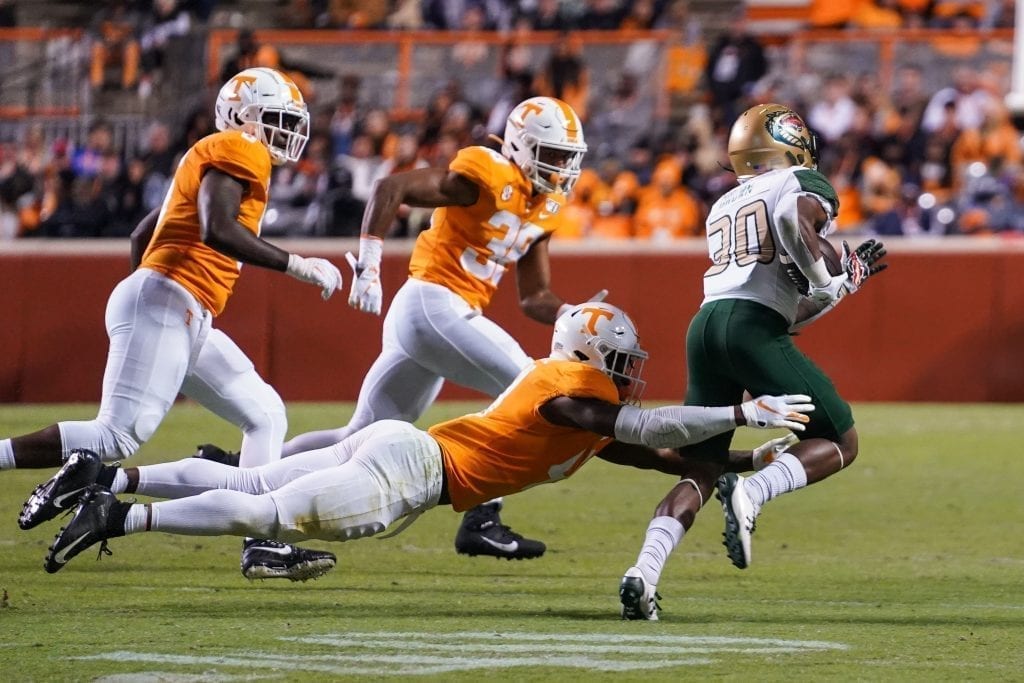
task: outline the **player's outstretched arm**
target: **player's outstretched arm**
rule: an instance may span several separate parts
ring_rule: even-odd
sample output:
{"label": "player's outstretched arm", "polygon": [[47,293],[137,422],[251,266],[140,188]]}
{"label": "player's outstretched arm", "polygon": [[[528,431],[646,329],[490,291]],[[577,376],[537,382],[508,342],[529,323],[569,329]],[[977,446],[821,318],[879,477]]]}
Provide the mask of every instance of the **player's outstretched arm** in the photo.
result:
{"label": "player's outstretched arm", "polygon": [[201,238],[204,244],[224,254],[244,263],[284,272],[302,281],[319,286],[325,300],[343,284],[340,271],[326,259],[306,258],[285,251],[262,239],[238,223],[237,219],[246,184],[216,169],[209,169],[204,176],[198,194],[198,208]]}
{"label": "player's outstretched arm", "polygon": [[356,309],[377,315],[381,313],[382,291],[380,279],[383,238],[387,235],[402,203],[417,207],[432,208],[444,206],[470,206],[478,201],[480,189],[477,185],[463,176],[440,168],[419,169],[384,177],[376,182],[364,213],[361,228],[359,255],[346,254],[346,258],[354,273],[348,303]]}
{"label": "player's outstretched arm", "polygon": [[658,448],[675,448],[697,443],[740,426],[760,428],[783,428],[802,432],[810,419],[807,414],[815,409],[810,397],[805,395],[768,396],[764,395],[734,406],[716,407],[688,406],[667,406],[651,409],[643,409],[627,405],[618,405],[595,399],[560,396],[549,401],[540,408],[541,415],[551,423],[583,429],[628,443]]}

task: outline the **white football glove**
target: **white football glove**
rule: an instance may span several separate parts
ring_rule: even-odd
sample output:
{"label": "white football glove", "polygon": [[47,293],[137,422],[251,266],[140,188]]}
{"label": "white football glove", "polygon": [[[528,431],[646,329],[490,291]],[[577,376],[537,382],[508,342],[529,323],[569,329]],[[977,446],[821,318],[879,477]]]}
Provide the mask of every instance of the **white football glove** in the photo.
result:
{"label": "white football glove", "polygon": [[793,395],[773,396],[765,395],[741,404],[742,413],[746,421],[747,426],[759,428],[772,428],[779,427],[797,431],[803,431],[810,418],[805,414],[814,410],[814,406],[809,395]]}
{"label": "white football glove", "polygon": [[832,276],[828,283],[820,286],[818,285],[810,284],[807,296],[821,305],[825,306],[836,303],[854,289],[848,274],[844,272],[840,275]]}
{"label": "white football glove", "polygon": [[326,259],[316,258],[306,258],[290,253],[286,273],[303,282],[313,284],[321,288],[321,295],[324,300],[329,299],[334,292],[342,287],[343,279],[339,269]]}
{"label": "white football glove", "polygon": [[796,435],[791,432],[784,436],[773,439],[757,447],[752,450],[753,469],[758,472],[775,460],[781,453],[785,451],[791,446],[797,443],[799,439]]}
{"label": "white football glove", "polygon": [[382,240],[375,237],[362,236],[360,240],[360,255],[358,261],[351,252],[346,253],[346,259],[353,270],[355,276],[352,282],[348,301],[350,306],[364,312],[380,315],[382,304],[382,288],[380,280],[380,274],[382,251]]}
{"label": "white football glove", "polygon": [[[588,299],[585,301],[592,302],[600,302],[605,300],[609,292],[607,289],[600,290]],[[563,303],[558,309],[556,315],[556,319],[568,310],[579,304]]]}

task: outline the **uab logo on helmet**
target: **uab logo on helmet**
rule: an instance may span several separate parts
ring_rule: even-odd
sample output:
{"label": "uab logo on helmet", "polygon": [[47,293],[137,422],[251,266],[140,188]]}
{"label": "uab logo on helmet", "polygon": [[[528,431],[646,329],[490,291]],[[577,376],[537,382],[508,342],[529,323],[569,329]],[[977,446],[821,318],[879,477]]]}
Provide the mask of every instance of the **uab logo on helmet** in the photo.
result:
{"label": "uab logo on helmet", "polygon": [[[803,151],[810,152],[807,129],[802,119],[794,112],[790,110],[780,110],[768,113],[765,119],[765,127],[771,137],[777,141]],[[787,149],[786,155],[794,165],[803,165],[805,161],[803,154],[795,154]]]}

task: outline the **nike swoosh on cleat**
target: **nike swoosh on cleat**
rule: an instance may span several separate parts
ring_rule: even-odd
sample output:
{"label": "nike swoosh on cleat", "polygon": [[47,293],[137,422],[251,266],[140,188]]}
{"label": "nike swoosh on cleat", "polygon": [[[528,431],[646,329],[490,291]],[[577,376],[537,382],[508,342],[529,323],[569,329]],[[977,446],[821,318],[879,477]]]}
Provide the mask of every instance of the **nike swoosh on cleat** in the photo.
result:
{"label": "nike swoosh on cleat", "polygon": [[292,549],[290,545],[283,548],[272,547],[268,546],[250,546],[244,550],[256,550],[270,552],[284,556],[292,553]]}
{"label": "nike swoosh on cleat", "polygon": [[510,543],[503,543],[492,540],[484,536],[480,536],[480,539],[497,549],[510,553],[515,553],[519,548],[517,540]]}
{"label": "nike swoosh on cleat", "polygon": [[58,497],[54,498],[53,503],[56,507],[63,509],[65,507],[63,503],[68,498],[72,496],[76,496],[80,494],[87,487],[82,487],[72,491],[68,492]]}
{"label": "nike swoosh on cleat", "polygon": [[79,545],[83,541],[87,539],[87,535],[82,535],[76,539],[71,543],[53,555],[53,558],[56,563],[62,565],[66,563],[66,557],[69,551],[70,551]]}

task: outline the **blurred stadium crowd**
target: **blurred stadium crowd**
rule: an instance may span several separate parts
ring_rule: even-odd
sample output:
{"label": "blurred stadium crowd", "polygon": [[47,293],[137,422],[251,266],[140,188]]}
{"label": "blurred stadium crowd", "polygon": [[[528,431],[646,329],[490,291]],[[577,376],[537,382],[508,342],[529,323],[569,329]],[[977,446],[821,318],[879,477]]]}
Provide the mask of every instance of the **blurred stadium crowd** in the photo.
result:
{"label": "blurred stadium crowd", "polygon": [[[1003,101],[1009,87],[1011,55],[991,52],[980,58],[985,31],[1013,26],[1013,0],[808,0],[801,28],[886,31],[935,30],[933,45],[949,68],[909,59],[895,62],[887,79],[843,57],[846,43],[836,43],[821,67],[792,72],[793,54],[785,38],[758,32],[744,3],[689,0],[279,0],[113,0],[91,7],[81,55],[84,86],[94,93],[119,92],[139,101],[158,97],[167,64],[165,47],[178,36],[203,35],[214,27],[242,28],[219,67],[222,79],[248,66],[273,66],[288,71],[307,93],[314,119],[310,142],[301,163],[276,170],[264,230],[267,235],[342,236],[357,234],[363,207],[376,178],[410,168],[446,164],[460,147],[473,144],[495,145],[488,135],[503,133],[505,116],[516,102],[538,93],[567,99],[582,116],[590,151],[570,205],[575,229],[555,238],[669,240],[702,234],[706,207],[736,182],[726,168],[725,138],[734,115],[757,101],[782,101],[801,111],[820,139],[820,169],[833,180],[841,199],[840,230],[890,235],[1024,233],[1024,171],[1020,133]],[[160,203],[179,156],[213,128],[211,105],[218,83],[208,83],[202,98],[174,117],[150,111],[133,145],[124,144],[111,121],[124,98],[97,99],[80,140],[25,121],[14,137],[0,138],[0,237],[125,237],[143,215]],[[488,33],[490,43],[453,38],[451,59],[470,68],[488,45],[498,45],[497,69],[487,85],[453,78],[431,92],[425,107],[403,112],[381,104],[381,85],[334,63],[293,57],[288,47],[259,41],[259,29],[268,27],[344,31],[454,30]],[[669,77],[653,95],[648,83],[649,41],[638,35],[623,68],[598,80],[597,66],[582,48],[591,31],[655,31],[667,37],[669,59],[683,59],[682,77]],[[429,212],[405,211],[393,234],[413,236],[428,225]],[[23,23],[15,1],[0,0],[0,25]],[[541,55],[524,36],[554,30],[558,38]]]}

